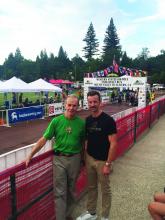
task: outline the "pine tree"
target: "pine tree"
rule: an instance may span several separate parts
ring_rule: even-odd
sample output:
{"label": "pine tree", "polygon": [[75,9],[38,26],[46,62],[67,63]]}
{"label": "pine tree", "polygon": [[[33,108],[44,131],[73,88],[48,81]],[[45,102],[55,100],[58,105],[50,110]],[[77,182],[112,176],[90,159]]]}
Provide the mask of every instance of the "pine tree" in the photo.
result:
{"label": "pine tree", "polygon": [[103,60],[107,65],[108,63],[106,62],[112,63],[112,61],[115,55],[116,62],[117,61],[118,63],[121,56],[121,47],[119,43],[119,41],[120,41],[118,37],[116,28],[113,21],[113,18],[111,18],[110,21],[110,23],[107,28],[105,35],[103,50]]}
{"label": "pine tree", "polygon": [[64,60],[68,59],[67,56],[66,50],[65,52],[62,46],[60,46],[58,54],[58,58],[62,60],[62,61],[66,61]]}
{"label": "pine tree", "polygon": [[132,65],[132,59],[128,57],[126,51],[124,51],[122,55],[121,62],[120,61],[121,66],[127,67],[131,67]]}
{"label": "pine tree", "polygon": [[82,40],[86,42],[86,45],[83,49],[83,50],[85,53],[84,57],[88,59],[89,60],[95,55],[97,55],[99,43],[97,39],[96,40],[96,36],[94,28],[92,22],[91,22],[85,37],[85,38]]}
{"label": "pine tree", "polygon": [[67,76],[71,70],[72,68],[72,63],[68,57],[66,51],[65,52],[62,46],[61,45],[59,50],[57,59],[58,63],[58,73],[57,75],[61,78],[67,79],[65,78],[69,77]]}

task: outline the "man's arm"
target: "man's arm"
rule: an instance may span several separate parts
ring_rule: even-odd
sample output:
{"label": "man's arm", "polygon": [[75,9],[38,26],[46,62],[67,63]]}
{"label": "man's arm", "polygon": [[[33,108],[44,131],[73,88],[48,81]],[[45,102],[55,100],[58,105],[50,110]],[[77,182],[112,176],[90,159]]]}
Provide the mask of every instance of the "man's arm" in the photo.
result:
{"label": "man's arm", "polygon": [[117,134],[111,134],[113,135],[109,135],[108,138],[110,143],[110,147],[108,155],[107,162],[110,163],[115,159],[117,147]]}
{"label": "man's arm", "polygon": [[43,137],[41,137],[37,142],[34,147],[33,147],[31,152],[28,156],[25,161],[26,165],[26,168],[28,166],[33,156],[45,145],[47,140]]}
{"label": "man's arm", "polygon": [[110,174],[111,170],[112,161],[115,159],[117,146],[117,134],[111,134],[113,135],[109,135],[108,137],[110,144],[110,148],[108,154],[107,160],[103,168],[103,174],[108,175]]}

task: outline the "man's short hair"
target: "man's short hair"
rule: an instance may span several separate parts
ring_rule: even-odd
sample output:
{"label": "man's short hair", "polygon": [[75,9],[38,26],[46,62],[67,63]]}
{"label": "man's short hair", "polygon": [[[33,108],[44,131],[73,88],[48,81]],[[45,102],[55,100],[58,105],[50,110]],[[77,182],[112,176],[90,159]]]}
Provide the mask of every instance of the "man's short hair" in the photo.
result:
{"label": "man's short hair", "polygon": [[79,106],[79,100],[77,96],[72,94],[73,95],[68,95],[65,101],[66,104],[67,100],[71,98],[72,99],[77,99],[77,103]]}
{"label": "man's short hair", "polygon": [[93,91],[89,91],[87,94],[87,98],[89,96],[93,96],[97,95],[99,99],[100,102],[101,100],[101,96],[99,92],[94,90]]}

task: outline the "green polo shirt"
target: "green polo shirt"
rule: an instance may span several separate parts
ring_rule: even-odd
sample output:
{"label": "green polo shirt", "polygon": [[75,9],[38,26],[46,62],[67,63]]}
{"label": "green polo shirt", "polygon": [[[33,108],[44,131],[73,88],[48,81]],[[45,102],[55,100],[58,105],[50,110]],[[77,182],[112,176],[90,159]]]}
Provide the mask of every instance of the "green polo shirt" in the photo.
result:
{"label": "green polo shirt", "polygon": [[55,138],[55,142],[53,146],[53,148],[55,151],[59,151],[63,153],[69,154],[73,153],[77,153],[81,152],[84,139],[85,135],[85,121],[80,118],[81,117],[76,116],[72,119],[67,119],[64,115],[60,115],[60,116],[54,118],[50,123],[43,136],[46,138],[44,139],[50,140],[54,137]]}

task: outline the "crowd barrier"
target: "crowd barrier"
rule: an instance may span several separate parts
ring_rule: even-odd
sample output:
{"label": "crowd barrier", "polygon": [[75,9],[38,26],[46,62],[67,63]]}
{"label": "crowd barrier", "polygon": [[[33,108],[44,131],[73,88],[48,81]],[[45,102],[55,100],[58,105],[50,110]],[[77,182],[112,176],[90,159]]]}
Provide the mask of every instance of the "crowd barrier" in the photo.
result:
{"label": "crowd barrier", "polygon": [[[64,103],[62,102],[58,102],[60,103],[53,103],[49,104],[39,105],[32,106],[19,108],[9,109],[0,110],[0,126],[10,127],[13,124],[23,121],[27,121],[36,119],[41,118],[62,114],[64,111]],[[83,108],[82,104],[83,106],[82,100],[79,101],[79,106],[78,110],[80,110]]]}
{"label": "crowd barrier", "polygon": [[[55,219],[54,207],[53,186],[53,181],[52,160],[53,154],[52,150],[51,150],[36,157],[32,159],[30,166],[26,169],[24,163],[22,163],[6,170],[2,171],[0,174],[0,202],[1,206],[0,213],[0,219],[3,220],[9,219],[14,220],[38,220]],[[116,121],[117,125],[118,135],[118,147],[116,157],[116,159],[126,152],[129,148],[133,146],[137,139],[155,123],[159,118],[159,117],[165,113],[165,98],[163,98],[158,101],[144,108],[135,111],[121,118]],[[86,188],[86,174],[85,169],[83,166],[76,184],[75,199],[79,199],[81,195]]]}
{"label": "crowd barrier", "polygon": [[[0,156],[0,172],[16,165],[22,162],[27,156],[31,151],[35,143],[34,143],[18,149],[16,149],[12,151],[5,153],[1,155]],[[43,148],[35,155],[37,156],[46,152],[52,149],[52,141],[47,141]]]}

